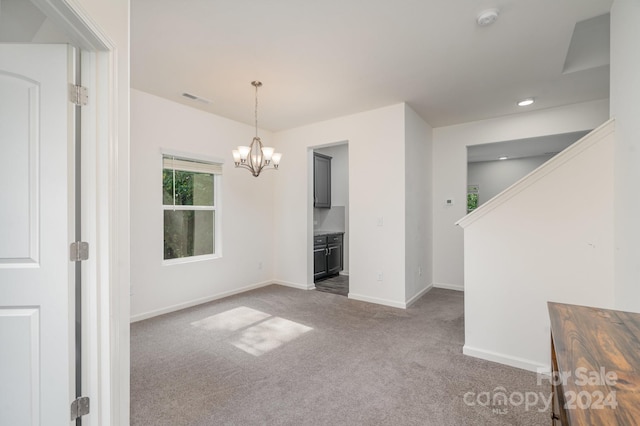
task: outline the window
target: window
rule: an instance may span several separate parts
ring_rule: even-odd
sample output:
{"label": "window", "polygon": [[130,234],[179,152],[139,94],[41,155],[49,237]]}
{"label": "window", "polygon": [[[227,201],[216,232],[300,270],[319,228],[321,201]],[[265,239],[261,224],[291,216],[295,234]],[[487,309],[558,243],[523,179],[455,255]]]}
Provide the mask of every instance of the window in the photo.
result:
{"label": "window", "polygon": [[164,257],[165,261],[187,258],[191,260],[213,257],[220,252],[216,246],[217,236],[216,228],[219,221],[219,207],[217,201],[219,196],[217,188],[222,170],[221,164],[203,162],[170,156],[164,156],[162,181],[163,191],[163,207]]}

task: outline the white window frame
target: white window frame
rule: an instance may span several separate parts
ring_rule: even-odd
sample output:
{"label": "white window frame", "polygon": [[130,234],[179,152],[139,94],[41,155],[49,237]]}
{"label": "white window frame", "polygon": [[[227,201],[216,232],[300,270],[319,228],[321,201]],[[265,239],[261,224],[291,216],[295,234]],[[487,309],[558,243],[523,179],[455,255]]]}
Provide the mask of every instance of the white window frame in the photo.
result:
{"label": "white window frame", "polygon": [[[220,159],[194,154],[169,150],[161,150],[160,163],[160,181],[162,184],[162,176],[165,168],[165,158],[172,157],[175,169],[176,170],[197,171],[211,173],[214,175],[213,188],[214,194],[213,206],[199,206],[165,205],[161,198],[162,214],[162,243],[161,257],[163,265],[173,265],[204,261],[221,258],[222,256],[222,238],[221,233],[222,225],[222,198],[221,194],[222,184],[222,168],[224,161]],[[173,210],[214,211],[214,253],[170,259],[164,259],[164,210]],[[196,170],[198,167],[191,167],[185,162],[196,163],[194,166],[201,165],[208,170]]]}

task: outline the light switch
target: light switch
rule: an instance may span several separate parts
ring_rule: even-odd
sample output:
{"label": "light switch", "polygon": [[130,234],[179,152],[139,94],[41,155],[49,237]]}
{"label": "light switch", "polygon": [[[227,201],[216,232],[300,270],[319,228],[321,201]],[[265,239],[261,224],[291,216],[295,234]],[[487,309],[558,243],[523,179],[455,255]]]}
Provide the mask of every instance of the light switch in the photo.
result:
{"label": "light switch", "polygon": [[377,225],[378,227],[382,227],[383,225],[383,217],[378,217],[377,220]]}

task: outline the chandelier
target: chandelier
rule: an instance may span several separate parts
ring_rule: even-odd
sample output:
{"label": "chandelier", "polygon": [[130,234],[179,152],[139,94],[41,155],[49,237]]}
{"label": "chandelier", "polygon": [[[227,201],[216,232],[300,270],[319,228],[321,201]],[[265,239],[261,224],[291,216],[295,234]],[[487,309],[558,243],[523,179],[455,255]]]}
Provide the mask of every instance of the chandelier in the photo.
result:
{"label": "chandelier", "polygon": [[279,164],[282,154],[274,152],[274,147],[264,147],[258,135],[258,88],[263,84],[259,81],[254,81],[250,83],[255,87],[255,136],[249,146],[238,146],[237,149],[232,151],[235,167],[243,167],[249,170],[254,177],[258,177],[263,169],[278,169]]}

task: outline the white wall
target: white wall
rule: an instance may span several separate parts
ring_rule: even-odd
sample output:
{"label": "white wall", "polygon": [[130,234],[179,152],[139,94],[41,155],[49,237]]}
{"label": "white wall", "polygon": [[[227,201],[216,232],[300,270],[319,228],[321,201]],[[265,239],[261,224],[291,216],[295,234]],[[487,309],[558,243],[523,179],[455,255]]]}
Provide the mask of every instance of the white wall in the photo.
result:
{"label": "white wall", "polygon": [[433,251],[432,230],[432,171],[431,167],[432,151],[432,128],[409,107],[405,107],[405,177],[406,209],[405,214],[406,228],[405,253],[406,257],[405,268],[406,283],[405,288],[405,298],[409,304],[417,299],[432,286],[432,255]]}
{"label": "white wall", "polygon": [[[133,89],[131,95],[132,118],[131,129],[131,254],[131,315],[133,320],[137,320],[227,295],[268,283],[273,276],[273,172],[266,172],[255,179],[247,170],[234,168],[231,152],[237,145],[250,143],[254,133],[253,127],[182,105]],[[210,157],[224,159],[222,182],[222,258],[179,264],[163,265],[163,223],[161,182],[162,170],[161,149],[166,149]],[[269,144],[270,136],[269,132],[259,131],[264,143]]]}
{"label": "white wall", "polygon": [[[430,129],[411,109],[401,104],[278,133],[274,136],[278,150],[284,153],[282,167],[278,172],[254,178],[246,171],[233,168],[230,153],[233,147],[253,136],[251,127],[134,90],[132,94],[132,254],[132,318],[139,319],[263,284],[275,277],[276,282],[301,288],[312,288],[312,148],[340,141],[349,141],[350,268],[350,297],[400,307],[406,307],[405,271],[409,269],[416,274],[418,265],[425,269],[421,279],[410,281],[412,296],[426,288],[431,278],[427,247],[430,225],[427,188],[430,177],[419,157],[427,157]],[[226,159],[223,180],[223,258],[169,266],[162,266],[162,216],[160,182],[161,148]],[[405,188],[411,188],[413,205],[425,214],[407,215]],[[416,260],[405,260],[405,241],[408,234],[419,237],[410,243],[416,254]],[[406,158],[417,159],[414,166],[405,167]],[[372,164],[383,164],[386,172],[380,173]],[[405,142],[414,155],[405,156]],[[412,228],[406,226],[407,217],[411,218]],[[395,155],[388,155],[391,144]],[[256,240],[245,240],[249,236],[257,236]],[[405,184],[408,176],[412,184]],[[261,261],[264,269],[257,269]],[[379,272],[384,278],[378,282]]]}
{"label": "white wall", "polygon": [[[593,129],[607,120],[609,116],[607,99],[557,108],[541,110],[464,124],[437,128],[433,130],[434,143],[433,166],[434,191],[433,208],[434,251],[433,280],[435,286],[461,289],[464,287],[463,258],[464,247],[462,230],[454,224],[466,214],[466,146],[471,145],[489,143]],[[454,198],[453,206],[445,206],[445,200],[449,198]]]}
{"label": "white wall", "polygon": [[500,160],[484,161],[468,163],[467,170],[467,179],[468,185],[479,185],[479,205],[483,204],[550,159],[553,155],[538,156]]}
{"label": "white wall", "polygon": [[[343,253],[343,273],[348,275],[349,271],[349,231],[348,227],[349,209],[349,170],[348,163],[349,159],[348,144],[346,143],[313,150],[332,157],[331,166],[331,200],[332,210],[337,206],[344,206],[344,220]],[[314,209],[315,219],[326,214],[326,209]],[[316,229],[323,230],[321,225]],[[329,230],[341,230],[339,229],[326,229]],[[341,213],[343,209],[337,209]]]}
{"label": "white wall", "polygon": [[543,166],[462,220],[465,237],[465,354],[535,371],[539,367],[548,368],[550,351],[548,301],[611,308],[614,304],[614,228],[613,224],[614,146],[614,123],[609,123],[551,160]]}
{"label": "white wall", "polygon": [[640,108],[637,103],[640,98],[640,56],[638,52],[638,40],[640,40],[640,3],[636,0],[615,0],[611,9],[611,116],[616,118],[616,185],[615,189],[616,223],[616,305],[617,309],[640,312],[640,270],[639,266],[640,252],[640,222],[640,198],[637,194],[640,180]]}
{"label": "white wall", "polygon": [[[275,279],[279,282],[304,288],[313,287],[312,228],[313,213],[312,164],[312,148],[347,140],[349,145],[349,170],[350,290],[349,297],[395,306],[405,306],[405,182],[404,103],[276,133],[274,137],[279,150],[284,153],[282,167],[275,177],[275,196],[274,251],[278,256],[275,262]],[[383,281],[377,281],[378,273],[383,273]],[[384,226],[377,226],[380,218]]]}

